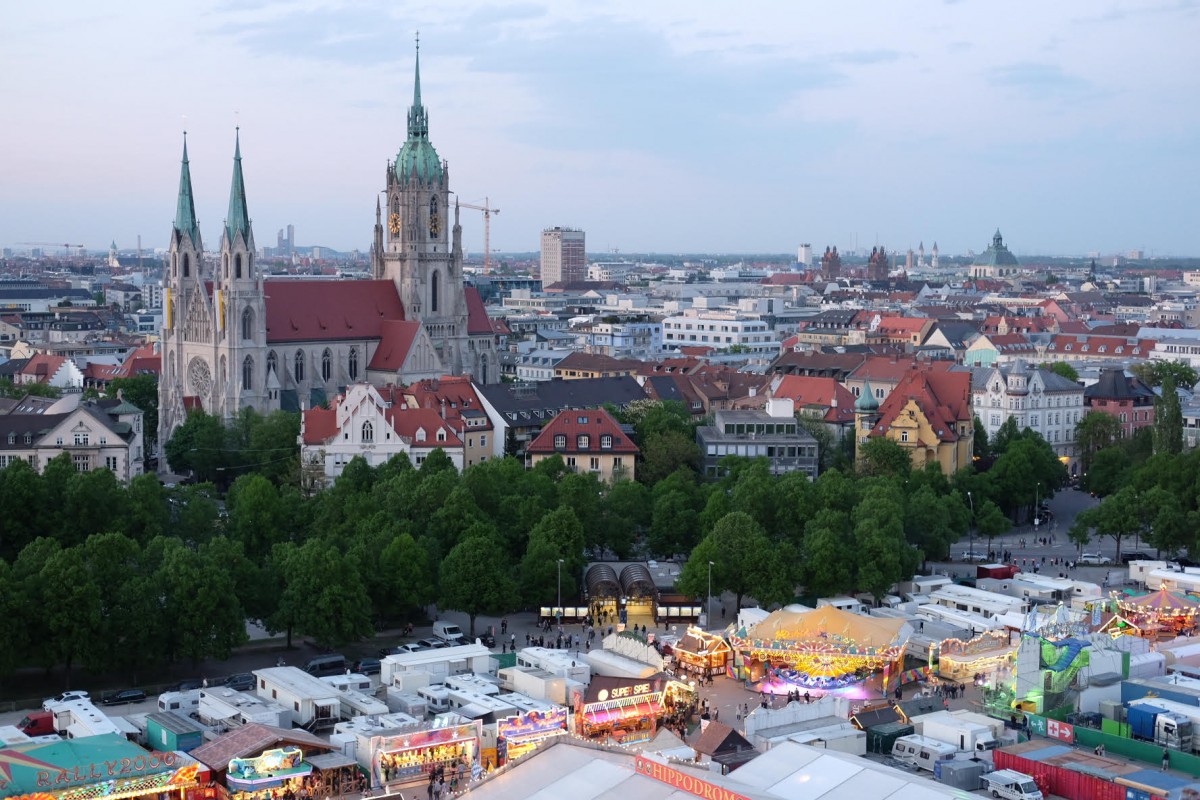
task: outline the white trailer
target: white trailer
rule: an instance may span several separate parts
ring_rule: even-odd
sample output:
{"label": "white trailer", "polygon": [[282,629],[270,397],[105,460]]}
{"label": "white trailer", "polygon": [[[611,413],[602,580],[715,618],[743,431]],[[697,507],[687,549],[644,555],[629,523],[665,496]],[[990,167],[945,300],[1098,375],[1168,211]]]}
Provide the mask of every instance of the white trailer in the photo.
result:
{"label": "white trailer", "polygon": [[958,750],[979,753],[995,749],[999,745],[990,726],[959,718],[947,711],[940,711],[912,717],[911,721],[917,734],[932,739],[954,745]]}
{"label": "white trailer", "polygon": [[552,674],[543,669],[518,665],[501,669],[499,673],[502,689],[519,693],[538,700],[542,700],[564,706],[569,704],[568,686],[581,685],[564,677]]}
{"label": "white trailer", "polygon": [[447,676],[476,673],[480,674],[495,673],[497,666],[495,658],[484,645],[477,641],[470,644],[412,652],[393,654],[384,658],[381,663],[380,682],[385,685],[399,685],[395,676],[409,672],[424,672],[429,674],[431,683],[442,683]]}
{"label": "white trailer", "polygon": [[527,647],[517,652],[516,665],[522,667],[530,667],[544,670],[548,673],[572,680],[585,685],[590,684],[592,671],[588,664],[579,658],[577,654],[568,651],[539,647]]}
{"label": "white trailer", "polygon": [[290,725],[313,730],[332,727],[342,716],[340,692],[329,684],[297,667],[283,666],[255,670],[258,697],[280,703],[288,714]]}
{"label": "white trailer", "polygon": [[48,703],[45,708],[55,716],[55,730],[69,739],[82,738],[102,734],[116,734],[124,737],[125,733],[90,701],[80,699],[57,703]]}
{"label": "white trailer", "polygon": [[256,723],[279,727],[289,727],[289,715],[278,703],[268,702],[252,694],[238,691],[227,687],[215,687],[200,690],[200,703],[198,711],[201,722],[207,725],[231,728],[250,723]]}

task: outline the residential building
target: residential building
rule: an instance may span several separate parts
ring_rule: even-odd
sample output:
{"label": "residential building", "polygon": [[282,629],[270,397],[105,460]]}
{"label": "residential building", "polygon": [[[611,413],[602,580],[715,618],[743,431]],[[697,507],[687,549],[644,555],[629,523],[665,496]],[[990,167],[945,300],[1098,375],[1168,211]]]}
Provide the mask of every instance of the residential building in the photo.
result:
{"label": "residential building", "polygon": [[618,358],[634,357],[639,358],[654,357],[661,354],[663,347],[662,322],[644,319],[637,320],[603,321],[595,322],[573,330],[579,345],[583,348],[584,352]]}
{"label": "residential building", "polygon": [[818,446],[815,439],[796,422],[793,401],[782,397],[771,397],[763,409],[719,410],[715,412],[713,425],[697,427],[696,437],[702,451],[704,474],[711,478],[720,477],[719,461],[728,456],[738,456],[751,459],[765,458],[773,475],[802,472],[812,480],[817,477],[819,462]]}
{"label": "residential building", "polygon": [[562,348],[539,348],[519,354],[516,363],[515,376],[518,381],[541,381],[550,380],[555,377],[555,366],[564,359],[576,351]]}
{"label": "residential building", "polygon": [[[1121,336],[1065,333],[1052,336],[1040,358],[1050,362],[1065,361],[1098,360],[1106,359],[1124,364],[1147,358],[1155,358],[1156,338],[1169,331],[1162,329],[1150,329],[1142,328],[1137,336],[1131,337]],[[1142,332],[1150,332],[1149,338],[1142,338]]]}
{"label": "residential building", "polygon": [[544,425],[561,411],[583,409],[610,404],[622,409],[633,401],[646,399],[646,393],[633,376],[614,377],[573,380],[554,380],[536,383],[517,383],[482,386],[477,384],[476,390],[496,434],[493,438],[493,456],[523,455],[526,446],[540,432]]}
{"label": "residential building", "polygon": [[636,374],[642,362],[634,360],[618,359],[603,355],[580,352],[573,352],[554,365],[554,377],[569,380],[623,376]]}
{"label": "residential building", "polygon": [[971,404],[971,374],[915,365],[900,380],[882,404],[875,395],[868,380],[855,405],[856,427],[856,458],[861,459],[863,446],[873,437],[887,437],[909,451],[914,468],[919,470],[932,463],[938,464],[944,474],[951,475],[972,462],[974,425]]}
{"label": "residential building", "polygon": [[1139,339],[1151,339],[1155,341],[1147,354],[1151,360],[1181,361],[1200,371],[1200,330],[1186,329],[1141,328],[1138,333]]}
{"label": "residential building", "polygon": [[972,371],[972,396],[975,415],[979,417],[989,437],[994,437],[1009,418],[1015,418],[1018,430],[1031,429],[1043,437],[1065,463],[1076,456],[1075,428],[1085,412],[1083,386],[1047,369],[1029,367],[1022,361],[1013,364]]}
{"label": "residential building", "polygon": [[532,466],[556,455],[562,457],[568,469],[575,472],[590,472],[609,484],[622,479],[634,480],[638,448],[613,417],[601,407],[575,410],[564,410],[556,415],[529,444],[526,450],[528,465]]}
{"label": "residential building", "polygon": [[300,433],[302,482],[307,489],[314,490],[331,485],[342,473],[346,465],[356,457],[362,457],[368,465],[379,466],[401,453],[407,454],[413,464],[419,466],[436,449],[442,449],[459,471],[463,469],[463,444],[454,428],[432,408],[407,408],[393,386],[380,388],[361,382],[349,387],[345,393],[335,397],[331,408],[313,407],[302,411]]}
{"label": "residential building", "polygon": [[1104,367],[1097,382],[1084,389],[1085,412],[1098,411],[1114,416],[1121,424],[1122,434],[1127,437],[1132,435],[1136,430],[1154,425],[1156,393],[1137,377],[1128,374],[1121,367]]}
{"label": "residential building", "polygon": [[455,431],[463,446],[463,470],[492,457],[494,452],[493,427],[469,377],[465,376],[444,376],[439,378],[418,381],[403,390],[403,399],[406,407],[411,409],[420,408],[433,410]]}
{"label": "residential building", "polygon": [[728,312],[687,309],[680,315],[668,317],[663,320],[663,343],[665,348],[677,350],[685,346],[706,345],[718,351],[731,351],[772,358],[778,353],[778,339],[765,321],[741,318],[736,314]]}
{"label": "residential building", "polygon": [[36,353],[17,371],[13,373],[14,384],[23,385],[36,383],[55,387],[67,391],[79,391],[83,388],[84,380],[83,374],[71,359],[61,356]]}
{"label": "residential building", "polygon": [[[863,391],[869,390],[881,404],[895,388],[919,362],[914,355],[902,355],[876,356],[867,357],[842,380],[843,385],[857,398],[863,395]],[[947,361],[935,361],[928,364],[929,369],[945,371],[954,365]]]}
{"label": "residential building", "polygon": [[79,402],[79,394],[57,400],[50,406],[31,413],[12,413],[0,415],[0,468],[6,467],[18,460],[25,461],[41,472],[50,460],[64,453],[69,453],[76,470],[83,472],[107,468],[124,484],[143,473],[144,458],[143,441],[143,411],[120,398],[91,402]]}
{"label": "residential building", "polygon": [[541,236],[541,274],[543,288],[558,284],[570,284],[587,280],[587,266],[584,230],[561,227],[554,227],[543,230]]}
{"label": "residential building", "polygon": [[797,415],[810,417],[821,420],[833,435],[835,441],[840,441],[847,435],[852,433],[854,425],[854,406],[856,399],[853,394],[835,379],[827,377],[811,377],[795,375],[776,377],[771,384],[770,393],[772,397],[788,399],[792,402]]}
{"label": "residential building", "polygon": [[989,367],[998,363],[1006,363],[1019,359],[1025,360],[1036,358],[1037,347],[1023,333],[985,333],[977,336],[966,349],[963,355],[963,363],[973,366]]}

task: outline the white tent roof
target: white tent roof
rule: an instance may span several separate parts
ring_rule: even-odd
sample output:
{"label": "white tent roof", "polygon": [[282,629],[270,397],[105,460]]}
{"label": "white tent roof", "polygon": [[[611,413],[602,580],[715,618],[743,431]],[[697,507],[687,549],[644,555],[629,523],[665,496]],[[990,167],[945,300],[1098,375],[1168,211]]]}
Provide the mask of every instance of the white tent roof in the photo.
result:
{"label": "white tent roof", "polygon": [[[974,796],[913,774],[847,754],[786,742],[777,746],[726,776],[676,763],[668,764],[671,769],[695,775],[701,781],[718,785],[751,800],[925,800],[941,798],[970,798]],[[472,800],[558,800],[566,796],[574,800],[695,800],[696,795],[675,789],[668,784],[635,772],[635,752],[584,747],[560,740],[513,768],[493,776],[471,789]]]}

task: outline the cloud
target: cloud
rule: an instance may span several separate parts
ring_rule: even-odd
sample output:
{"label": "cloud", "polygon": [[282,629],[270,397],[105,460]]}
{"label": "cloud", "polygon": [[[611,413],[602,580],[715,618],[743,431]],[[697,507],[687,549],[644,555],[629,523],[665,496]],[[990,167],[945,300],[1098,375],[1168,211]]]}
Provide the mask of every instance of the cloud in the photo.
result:
{"label": "cloud", "polygon": [[1021,62],[993,68],[987,75],[988,80],[993,86],[1019,89],[1035,95],[1070,94],[1082,94],[1095,88],[1088,81],[1066,72],[1059,65],[1047,63]]}

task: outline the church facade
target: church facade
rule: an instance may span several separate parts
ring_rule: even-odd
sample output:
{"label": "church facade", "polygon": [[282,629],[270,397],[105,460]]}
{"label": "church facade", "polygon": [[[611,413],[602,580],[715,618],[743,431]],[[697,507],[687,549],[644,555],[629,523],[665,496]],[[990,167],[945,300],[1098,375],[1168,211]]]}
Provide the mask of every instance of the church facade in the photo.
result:
{"label": "church facade", "polygon": [[404,384],[445,375],[469,375],[479,384],[500,381],[496,336],[475,287],[464,284],[458,208],[450,206],[449,166],[439,158],[428,136],[428,113],[421,103],[419,53],[406,140],[385,175],[386,208],[377,200],[371,256],[372,280],[318,280],[270,279],[261,272],[257,259],[241,164],[240,140],[236,141],[229,206],[216,259],[206,257],[194,205],[186,140],[164,284],[159,442],[164,444],[193,408],[229,419],[248,406],[264,413],[321,404],[354,383]]}

